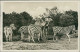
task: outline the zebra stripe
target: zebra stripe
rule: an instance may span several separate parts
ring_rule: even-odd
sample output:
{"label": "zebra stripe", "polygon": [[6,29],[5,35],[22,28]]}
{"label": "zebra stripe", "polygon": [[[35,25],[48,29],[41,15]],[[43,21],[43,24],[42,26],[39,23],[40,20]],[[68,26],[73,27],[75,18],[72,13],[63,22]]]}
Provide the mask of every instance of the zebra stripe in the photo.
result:
{"label": "zebra stripe", "polygon": [[25,39],[24,38],[24,34],[27,34],[28,37],[28,26],[23,26],[19,28],[18,32],[21,33],[21,40]]}
{"label": "zebra stripe", "polygon": [[19,32],[27,33],[28,31],[28,26],[21,26],[18,31]]}
{"label": "zebra stripe", "polygon": [[34,41],[32,42],[36,42],[34,40],[35,36],[37,36],[36,39],[37,37],[39,42],[40,41],[40,37],[42,32],[41,27],[38,25],[34,25],[32,24],[28,26],[28,31],[30,35],[30,38]]}
{"label": "zebra stripe", "polygon": [[54,26],[53,29],[54,34],[53,39],[54,40],[56,34],[59,33],[66,34],[68,36],[69,40],[70,43],[70,35],[69,34],[70,32],[75,30],[75,25],[71,25],[71,26],[64,27]]}
{"label": "zebra stripe", "polygon": [[75,26],[73,24],[72,26],[64,27],[54,26],[53,28],[53,32],[56,33],[63,33],[64,34],[69,33],[73,30],[75,30]]}
{"label": "zebra stripe", "polygon": [[6,41],[12,41],[12,38],[13,30],[17,29],[16,28],[14,24],[10,24],[10,26],[5,26],[4,29],[4,33],[6,37]]}

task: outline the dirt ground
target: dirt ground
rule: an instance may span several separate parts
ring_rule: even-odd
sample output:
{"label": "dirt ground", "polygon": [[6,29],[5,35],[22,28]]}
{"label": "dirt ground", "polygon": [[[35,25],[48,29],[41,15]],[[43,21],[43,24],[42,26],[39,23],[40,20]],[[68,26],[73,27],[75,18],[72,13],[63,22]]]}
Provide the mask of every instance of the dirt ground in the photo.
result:
{"label": "dirt ground", "polygon": [[47,40],[47,42],[43,43],[31,43],[19,41],[11,42],[3,42],[3,50],[77,50],[78,48],[78,38],[71,38],[71,42],[69,44],[68,39],[63,39],[56,41],[58,42],[54,42],[51,40]]}

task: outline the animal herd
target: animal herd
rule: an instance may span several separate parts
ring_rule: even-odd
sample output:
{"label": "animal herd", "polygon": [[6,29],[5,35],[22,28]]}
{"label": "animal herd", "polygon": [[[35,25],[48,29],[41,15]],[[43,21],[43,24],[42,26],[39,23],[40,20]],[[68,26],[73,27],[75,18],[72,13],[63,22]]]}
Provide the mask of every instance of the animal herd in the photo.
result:
{"label": "animal herd", "polygon": [[[43,38],[45,31],[43,30],[47,28],[43,28],[42,30],[43,25],[44,27],[46,23],[40,23],[42,24],[38,23],[41,25],[37,25],[37,23],[33,24],[31,24],[27,26],[21,26],[18,31],[21,35],[21,40],[25,39],[24,38],[24,34],[25,32],[28,36],[28,41],[31,42],[31,39],[34,43],[35,41],[35,39],[34,39],[36,35],[37,40],[40,42],[40,39],[43,39],[42,36]],[[67,36],[69,40],[70,43],[70,37],[69,33],[72,31],[75,31],[75,25],[71,25],[66,27],[54,26],[52,28],[54,33],[53,36],[53,42],[55,39],[55,37],[57,41],[56,34],[58,33],[62,33],[66,35],[67,35]],[[10,26],[5,26],[4,29],[4,33],[6,37],[6,41],[12,41],[12,35],[13,33],[14,35],[13,30],[17,29],[15,26],[15,24],[10,24]]]}

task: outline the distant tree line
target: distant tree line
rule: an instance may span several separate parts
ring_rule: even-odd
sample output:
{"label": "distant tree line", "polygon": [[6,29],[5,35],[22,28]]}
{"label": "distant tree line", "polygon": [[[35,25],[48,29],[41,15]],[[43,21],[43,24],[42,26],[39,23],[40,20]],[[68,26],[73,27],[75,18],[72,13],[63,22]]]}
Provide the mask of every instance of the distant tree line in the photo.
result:
{"label": "distant tree line", "polygon": [[31,15],[26,12],[23,12],[19,13],[13,12],[9,14],[6,14],[4,11],[3,13],[3,26],[8,26],[12,23],[14,23],[16,26],[18,28],[22,26],[26,26],[30,24],[31,23],[35,22],[34,21],[32,16],[29,16]]}
{"label": "distant tree line", "polygon": [[[42,15],[39,16],[43,18],[40,18],[44,20],[47,16],[47,18],[51,18],[52,20],[49,25],[50,26],[64,26],[75,25],[76,29],[78,29],[78,13],[79,12],[70,10],[68,11],[64,11],[64,13],[59,12],[58,8],[56,7],[54,7],[51,9],[46,8],[46,10],[48,14],[45,13]],[[35,23],[35,21],[32,16],[28,13],[24,11],[25,12],[18,13],[14,12],[7,14],[4,12],[3,13],[3,26],[7,26],[11,24],[12,23],[14,23],[16,26],[18,28],[22,26],[26,26],[24,25],[28,26],[30,24]]]}

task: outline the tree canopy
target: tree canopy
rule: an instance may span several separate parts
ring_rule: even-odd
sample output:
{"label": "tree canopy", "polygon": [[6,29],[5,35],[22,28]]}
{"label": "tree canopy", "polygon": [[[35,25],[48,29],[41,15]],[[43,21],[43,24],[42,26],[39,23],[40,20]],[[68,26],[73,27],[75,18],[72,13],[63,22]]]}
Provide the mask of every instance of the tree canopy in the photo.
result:
{"label": "tree canopy", "polygon": [[[78,28],[78,12],[77,11],[67,10],[69,11],[64,11],[64,13],[61,13],[57,7],[54,7],[50,9],[46,8],[45,11],[46,9],[46,13],[42,13],[44,14],[38,16],[43,17],[41,19],[45,21],[47,20],[45,19],[48,18],[49,18],[53,19],[51,21],[48,19],[47,21],[49,21],[50,22],[49,25],[52,26],[64,26],[75,25],[76,29]],[[23,26],[27,25],[26,26],[32,23],[34,24],[35,21],[32,16],[28,13],[24,11],[25,12],[17,13],[13,11],[12,13],[6,14],[7,13],[3,12],[3,26],[7,26],[11,24],[12,23],[13,23],[18,27]]]}

